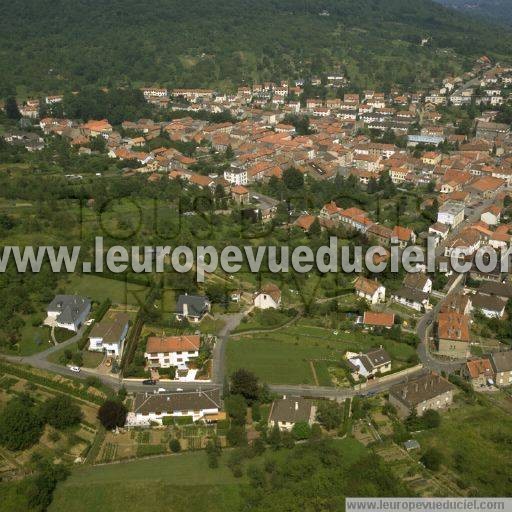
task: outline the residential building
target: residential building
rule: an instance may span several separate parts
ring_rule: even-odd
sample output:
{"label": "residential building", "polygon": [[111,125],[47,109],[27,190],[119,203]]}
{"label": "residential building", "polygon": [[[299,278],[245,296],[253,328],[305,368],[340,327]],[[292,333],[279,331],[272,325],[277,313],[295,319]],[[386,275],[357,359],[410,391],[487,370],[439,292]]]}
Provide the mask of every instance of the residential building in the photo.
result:
{"label": "residential building", "polygon": [[491,362],[495,376],[495,381],[496,385],[500,387],[504,387],[512,385],[512,350],[508,350],[508,351],[492,353],[490,357]]}
{"label": "residential building", "polygon": [[127,414],[127,419],[126,426],[130,427],[145,426],[149,426],[153,423],[162,424],[165,417],[180,418],[188,417],[193,422],[201,420],[208,422],[218,420],[221,407],[221,398],[220,391],[217,387],[216,389],[197,391],[186,391],[159,393],[138,393],[135,397],[133,411]]}
{"label": "residential building", "polygon": [[207,297],[194,295],[186,295],[180,295],[177,302],[176,317],[179,320],[187,319],[189,322],[196,323],[200,322],[203,318],[211,310],[211,304]]}
{"label": "residential building", "polygon": [[412,378],[403,383],[398,384],[392,387],[389,392],[389,401],[397,410],[399,417],[405,417],[414,412],[419,416],[423,415],[426,410],[440,410],[448,407],[452,404],[455,388],[450,382],[434,372],[429,372],[416,377]]}
{"label": "residential building", "polygon": [[490,295],[485,295],[481,293],[477,293],[471,297],[473,308],[479,310],[482,314],[488,318],[503,318],[507,301],[499,297]]}
{"label": "residential building", "polygon": [[163,337],[152,336],[148,337],[144,356],[147,362],[147,366],[151,368],[163,368],[176,367],[182,369],[187,368],[187,364],[190,360],[199,356],[200,342],[200,335],[182,335],[180,336],[173,336]]}
{"label": "residential building", "polygon": [[392,293],[391,300],[405,306],[420,312],[426,309],[430,306],[428,293],[418,289],[413,288],[403,285],[399,289]]}
{"label": "residential building", "polygon": [[261,288],[254,296],[254,306],[259,309],[278,309],[281,305],[281,292],[279,288],[275,285],[271,283],[268,283]]}
{"label": "residential building", "polygon": [[456,358],[467,358],[470,354],[470,321],[468,317],[462,314],[452,311],[439,313],[437,326],[438,348],[438,354]]}
{"label": "residential building", "polygon": [[385,301],[386,288],[376,280],[374,281],[361,276],[356,279],[355,286],[355,292],[357,296],[365,299],[371,304],[375,304]]}
{"label": "residential building", "polygon": [[388,353],[382,347],[376,348],[363,353],[364,352],[357,353],[347,352],[345,355],[350,368],[351,374],[355,380],[360,380],[360,378],[370,379],[379,374],[382,374],[391,371],[391,359]]}
{"label": "residential building", "polygon": [[289,397],[285,396],[281,399],[277,399],[272,403],[269,415],[268,424],[269,428],[273,428],[277,425],[280,431],[291,431],[296,423],[306,423],[311,426],[314,423],[316,415],[316,407],[313,402],[299,397]]}
{"label": "residential building", "polygon": [[464,205],[461,203],[450,201],[448,201],[441,205],[438,211],[437,221],[442,224],[446,224],[454,228],[464,221]]}
{"label": "residential building", "polygon": [[466,379],[471,381],[474,387],[480,387],[493,384],[495,378],[494,373],[490,359],[486,358],[468,360],[462,368],[462,374]]}
{"label": "residential building", "polygon": [[365,311],[363,318],[363,325],[371,329],[376,328],[381,328],[390,329],[394,326],[395,316],[393,313],[379,312]]}
{"label": "residential building", "polygon": [[100,322],[95,323],[89,335],[89,344],[88,351],[104,352],[107,356],[120,357],[122,353],[124,341],[125,341],[129,326],[129,317],[126,313],[115,311],[108,311]]}
{"label": "residential building", "polygon": [[91,309],[91,303],[89,299],[74,295],[56,295],[52,302],[47,306],[47,317],[44,324],[54,327],[58,327],[77,332],[87,319]]}

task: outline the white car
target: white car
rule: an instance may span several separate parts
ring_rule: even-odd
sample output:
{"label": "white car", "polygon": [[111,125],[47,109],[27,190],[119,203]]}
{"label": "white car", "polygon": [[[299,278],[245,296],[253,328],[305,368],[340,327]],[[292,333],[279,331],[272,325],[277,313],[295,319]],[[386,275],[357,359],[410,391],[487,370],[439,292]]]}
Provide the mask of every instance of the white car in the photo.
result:
{"label": "white car", "polygon": [[177,388],[176,390],[177,392],[181,392],[184,391],[183,388]]}
{"label": "white car", "polygon": [[156,391],[156,393],[165,393],[167,390],[164,388],[158,388]]}
{"label": "white car", "polygon": [[68,366],[68,369],[73,372],[78,373],[81,371],[80,367],[76,366],[70,366],[72,365]]}

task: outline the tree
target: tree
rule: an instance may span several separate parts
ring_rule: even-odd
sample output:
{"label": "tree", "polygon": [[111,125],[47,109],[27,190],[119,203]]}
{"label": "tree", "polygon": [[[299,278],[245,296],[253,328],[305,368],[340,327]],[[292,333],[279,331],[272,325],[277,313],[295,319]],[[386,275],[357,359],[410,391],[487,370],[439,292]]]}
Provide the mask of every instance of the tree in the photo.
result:
{"label": "tree", "polygon": [[311,225],[308,233],[310,237],[318,237],[321,233],[321,226],[319,221],[317,217],[315,219]]}
{"label": "tree", "polygon": [[246,431],[244,426],[238,425],[232,425],[228,431],[226,436],[228,443],[232,446],[243,446],[247,444],[247,436]]}
{"label": "tree", "polygon": [[343,410],[338,403],[331,401],[326,401],[321,403],[318,407],[317,411],[316,416],[317,421],[325,428],[329,430],[335,429],[340,426],[343,420]]}
{"label": "tree", "polygon": [[26,449],[38,442],[43,430],[43,422],[31,402],[20,398],[14,398],[5,406],[0,414],[0,444],[12,451],[17,451]]}
{"label": "tree", "polygon": [[279,449],[281,446],[281,432],[278,425],[276,424],[271,430],[268,437],[268,442],[271,447],[275,450]]}
{"label": "tree", "polygon": [[297,190],[303,188],[304,184],[304,178],[301,172],[294,168],[287,168],[283,173],[282,179],[285,186],[290,190]]}
{"label": "tree", "polygon": [[117,427],[125,426],[124,425],[126,421],[127,411],[126,407],[120,402],[112,400],[108,400],[103,403],[98,412],[98,418],[102,424],[106,429],[111,430]]}
{"label": "tree", "polygon": [[208,459],[208,464],[211,469],[217,468],[219,465],[219,458],[221,454],[221,448],[219,443],[214,440],[209,440],[206,446],[206,451]]}
{"label": "tree", "polygon": [[181,444],[179,440],[175,438],[170,440],[169,445],[170,450],[174,453],[177,453],[181,451]]}
{"label": "tree", "polygon": [[64,429],[77,424],[82,420],[83,415],[80,407],[67,395],[58,395],[46,401],[42,406],[42,416],[46,422],[56,429]]}
{"label": "tree", "polygon": [[442,463],[444,458],[442,452],[435,448],[428,448],[421,458],[421,462],[424,464],[427,469],[434,471],[438,471]]}
{"label": "tree", "polygon": [[242,395],[237,394],[228,396],[225,400],[225,408],[233,423],[237,425],[245,425],[246,420],[247,408],[247,403]]}
{"label": "tree", "polygon": [[55,465],[44,460],[37,463],[38,471],[35,476],[29,479],[28,486],[26,492],[27,500],[31,510],[45,512],[52,501],[53,493],[59,481],[65,480],[69,474],[69,470],[64,466],[60,464]]}
{"label": "tree", "polygon": [[253,373],[244,369],[240,369],[231,374],[230,387],[230,393],[236,395],[242,395],[250,405],[254,401],[258,400],[260,391],[258,379]]}
{"label": "tree", "polygon": [[19,120],[22,117],[17,104],[15,97],[11,96],[6,99],[4,108],[6,115],[9,119],[15,120]]}

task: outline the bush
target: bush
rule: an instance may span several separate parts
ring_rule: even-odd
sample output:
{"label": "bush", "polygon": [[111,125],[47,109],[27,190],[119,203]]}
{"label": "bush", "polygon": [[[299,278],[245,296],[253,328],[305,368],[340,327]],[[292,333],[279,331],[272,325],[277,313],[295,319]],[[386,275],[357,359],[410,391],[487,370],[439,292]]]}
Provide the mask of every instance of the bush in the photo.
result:
{"label": "bush", "polygon": [[181,451],[181,444],[179,440],[177,439],[171,439],[170,443],[169,441],[169,446],[170,450],[174,453],[177,453]]}
{"label": "bush", "polygon": [[442,463],[444,458],[442,452],[435,448],[429,448],[423,455],[421,458],[421,462],[424,464],[427,469],[434,471],[438,471]]}
{"label": "bush", "polygon": [[333,430],[341,425],[343,420],[343,410],[338,403],[331,401],[326,401],[321,403],[318,407],[317,411],[316,416],[317,421],[325,428],[329,430]]}
{"label": "bush", "polygon": [[305,440],[310,438],[311,436],[311,429],[310,425],[306,422],[297,422],[299,423],[295,423],[292,429],[292,434],[295,440]]}

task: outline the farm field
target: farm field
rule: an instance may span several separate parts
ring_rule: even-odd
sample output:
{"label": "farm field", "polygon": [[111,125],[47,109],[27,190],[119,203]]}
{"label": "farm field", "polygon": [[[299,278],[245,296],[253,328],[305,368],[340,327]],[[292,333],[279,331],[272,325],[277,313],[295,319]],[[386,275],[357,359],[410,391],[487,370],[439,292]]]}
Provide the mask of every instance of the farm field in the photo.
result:
{"label": "farm field", "polygon": [[302,321],[295,325],[286,327],[277,331],[237,337],[229,340],[227,348],[228,373],[240,368],[245,368],[257,374],[263,382],[274,384],[313,385],[317,384],[312,368],[312,362],[315,367],[318,384],[328,385],[328,366],[335,366],[347,350],[354,351],[364,350],[381,345],[388,351],[394,363],[393,371],[407,366],[407,359],[414,354],[414,348],[404,343],[400,343],[383,337],[361,332],[340,332],[336,335],[329,329],[309,325]]}

